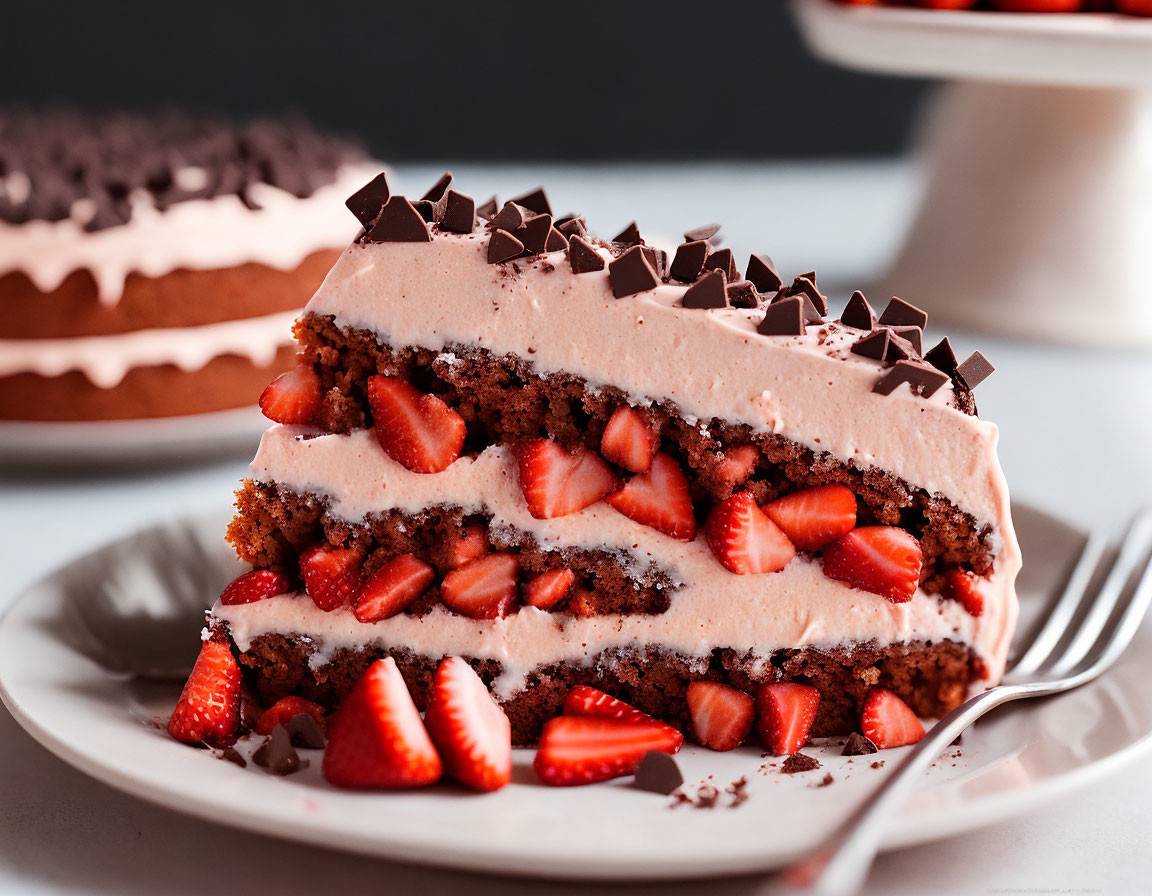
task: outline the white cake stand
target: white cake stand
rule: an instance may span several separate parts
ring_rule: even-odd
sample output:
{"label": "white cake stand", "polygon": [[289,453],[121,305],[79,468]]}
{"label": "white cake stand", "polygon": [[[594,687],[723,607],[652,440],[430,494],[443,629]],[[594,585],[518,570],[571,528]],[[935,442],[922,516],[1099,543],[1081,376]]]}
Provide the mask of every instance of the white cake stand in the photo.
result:
{"label": "white cake stand", "polygon": [[900,253],[877,288],[909,299],[932,313],[935,320],[985,332],[1093,345],[1152,345],[1152,20],[1097,14],[1020,14],[845,6],[826,0],[793,0],[794,11],[812,51],[830,61],[870,71],[951,79],[927,115],[922,140],[928,180],[919,213]]}

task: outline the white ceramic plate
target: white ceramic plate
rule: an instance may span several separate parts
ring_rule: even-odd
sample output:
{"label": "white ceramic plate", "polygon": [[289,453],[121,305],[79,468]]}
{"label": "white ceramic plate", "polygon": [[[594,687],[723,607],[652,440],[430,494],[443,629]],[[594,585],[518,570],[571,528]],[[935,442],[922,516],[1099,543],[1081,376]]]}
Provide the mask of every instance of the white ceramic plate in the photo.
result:
{"label": "white ceramic plate", "polygon": [[[725,796],[716,808],[670,807],[670,799],[634,789],[627,780],[580,788],[552,789],[533,782],[530,751],[517,751],[513,784],[498,793],[478,796],[447,785],[416,792],[368,793],[335,791],[319,779],[317,753],[310,768],[289,778],[274,778],[253,765],[244,769],[169,740],[162,727],[178,693],[178,686],[146,686],[105,672],[76,646],[70,605],[87,594],[96,569],[106,574],[126,545],[122,540],[62,569],[22,594],[0,622],[0,697],[21,725],[50,750],[88,774],[135,795],[210,820],[319,845],[416,862],[496,872],[578,878],[681,878],[766,870],[788,860],[813,843],[886,773],[870,764],[880,759],[890,768],[902,757],[902,749],[848,761],[834,742],[808,749],[825,767],[789,777],[752,747],[725,754],[687,747],[679,757],[688,781],[724,785],[746,776],[750,799],[733,809]],[[886,848],[943,838],[1033,808],[1110,774],[1152,746],[1152,677],[1148,668],[1152,629],[1146,628],[1122,662],[1105,679],[1065,696],[1001,711],[964,735],[963,744],[939,761],[884,836]],[[1076,531],[1048,517],[1021,507],[1017,517],[1029,574],[1021,581],[1024,606],[1034,616],[1082,538]],[[218,556],[224,580],[235,564],[221,543],[224,516],[193,521],[198,537]],[[192,619],[187,636],[194,646],[198,622]],[[827,772],[832,785],[817,786]]]}

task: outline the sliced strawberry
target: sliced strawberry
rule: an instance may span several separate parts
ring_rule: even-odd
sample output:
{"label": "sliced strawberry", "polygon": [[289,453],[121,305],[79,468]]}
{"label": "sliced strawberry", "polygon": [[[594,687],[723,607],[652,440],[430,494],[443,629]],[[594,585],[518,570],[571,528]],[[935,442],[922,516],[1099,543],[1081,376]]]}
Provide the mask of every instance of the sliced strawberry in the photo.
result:
{"label": "sliced strawberry", "polygon": [[325,716],[323,708],[314,702],[301,697],[292,695],[282,698],[261,714],[256,723],[255,732],[261,735],[269,735],[278,724],[287,724],[298,715],[305,714],[311,717],[322,731],[325,729]]}
{"label": "sliced strawberry", "polygon": [[550,610],[566,598],[569,594],[575,581],[575,574],[567,568],[557,568],[543,573],[535,577],[524,586],[524,604],[543,610]]}
{"label": "sliced strawberry", "polygon": [[687,478],[677,462],[666,454],[659,453],[653,458],[649,471],[630,478],[621,489],[606,497],[606,502],[616,510],[634,521],[682,541],[692,541],[698,531]]}
{"label": "sliced strawberry", "polygon": [[466,661],[458,657],[448,657],[440,663],[434,679],[424,719],[426,727],[441,756],[447,774],[470,787],[483,791],[498,790],[510,781],[512,760],[510,724],[507,717],[490,695],[488,689]]}
{"label": "sliced strawberry", "polygon": [[437,396],[422,393],[402,379],[377,375],[367,378],[367,391],[377,437],[384,451],[394,460],[413,472],[428,474],[441,472],[459,457],[466,434],[466,426],[462,417]]}
{"label": "sliced strawberry", "polygon": [[311,364],[301,362],[293,369],[280,375],[265,388],[259,399],[259,405],[263,414],[269,419],[282,424],[307,424],[313,422],[319,410],[322,398],[320,381]]}
{"label": "sliced strawberry", "polygon": [[645,722],[654,725],[662,725],[667,729],[666,734],[670,741],[675,741],[678,749],[683,742],[683,734],[673,726],[662,722],[624,702],[590,686],[578,685],[571,689],[565,701],[563,711],[566,716],[590,716],[636,722]]}
{"label": "sliced strawberry", "polygon": [[236,739],[240,718],[240,696],[241,676],[239,667],[228,645],[215,641],[205,641],[169,721],[168,732],[174,739],[187,743],[203,743],[211,747],[220,748],[231,745]]}
{"label": "sliced strawberry", "polygon": [[663,723],[591,716],[559,716],[547,722],[542,733],[533,767],[544,783],[555,786],[567,786],[593,783],[633,773],[645,754],[652,751],[674,753],[679,750],[682,740],[678,732]]}
{"label": "sliced strawberry", "polygon": [[882,596],[895,603],[910,601],[918,585],[922,562],[922,554],[918,541],[908,532],[896,527],[871,526],[857,528],[827,546],[822,556],[822,567],[825,575],[859,589]]}
{"label": "sliced strawberry", "polygon": [[798,752],[808,741],[810,732],[820,701],[820,694],[815,687],[798,683],[780,682],[764,685],[757,694],[756,705],[758,712],[758,732],[764,746],[775,755],[788,755]]}
{"label": "sliced strawberry", "polygon": [[487,553],[490,548],[489,536],[486,527],[477,523],[464,525],[461,529],[451,531],[446,538],[447,565],[453,569],[457,568]]}
{"label": "sliced strawberry", "polygon": [[871,687],[866,695],[861,716],[861,732],[881,749],[897,747],[916,743],[925,735],[924,727],[913,711],[892,691],[878,687]]}
{"label": "sliced strawberry", "polygon": [[703,745],[717,751],[730,751],[744,742],[752,728],[755,712],[754,699],[749,694],[724,684],[711,681],[694,681],[688,687],[686,696],[696,738]]}
{"label": "sliced strawberry", "polygon": [[982,614],[984,606],[984,597],[979,587],[979,579],[972,572],[956,569],[949,572],[946,577],[945,595],[949,598],[958,601],[971,616],[978,617]]}
{"label": "sliced strawberry", "polygon": [[614,411],[605,428],[601,443],[601,452],[606,459],[634,473],[642,473],[647,471],[652,463],[656,446],[656,436],[650,429],[641,413],[625,404]]}
{"label": "sliced strawberry", "polygon": [[433,567],[410,554],[402,554],[390,560],[364,582],[353,612],[356,619],[363,623],[371,623],[396,615],[402,611],[431,586],[435,576]]}
{"label": "sliced strawberry", "polygon": [[236,605],[250,603],[292,591],[295,583],[291,577],[283,573],[267,569],[255,569],[243,574],[232,581],[220,595],[220,602],[225,605]]}
{"label": "sliced strawberry", "polygon": [[446,574],[441,584],[440,595],[442,602],[453,611],[473,618],[492,619],[510,615],[516,602],[519,561],[515,555],[504,553],[490,553]]}
{"label": "sliced strawberry", "polygon": [[394,660],[390,657],[373,663],[354,686],[342,705],[328,720],[328,741],[323,758],[322,769],[324,778],[334,786],[352,788],[394,788],[422,786],[433,783],[442,776],[443,766]]}
{"label": "sliced strawberry", "polygon": [[361,557],[358,551],[350,548],[336,548],[318,544],[304,551],[299,558],[299,567],[306,591],[319,609],[329,612],[358,600],[361,584]]}
{"label": "sliced strawberry", "polygon": [[520,485],[530,512],[536,519],[547,519],[559,517],[581,510],[600,500],[617,488],[619,482],[611,469],[599,456],[581,447],[570,452],[557,443],[546,439],[535,439],[522,444],[516,449]]}
{"label": "sliced strawberry", "polygon": [[857,508],[855,496],[846,486],[834,484],[806,489],[786,496],[764,506],[763,510],[799,550],[816,551],[851,531],[856,526]]}
{"label": "sliced strawberry", "polygon": [[760,451],[755,445],[741,445],[729,449],[723,452],[722,458],[715,468],[715,477],[726,486],[734,488],[740,486],[750,478],[760,457]]}
{"label": "sliced strawberry", "polygon": [[709,547],[719,562],[732,573],[743,575],[776,572],[785,567],[795,556],[795,548],[784,534],[757,505],[751,492],[745,491],[734,495],[717,505],[709,516],[705,526],[705,533]]}

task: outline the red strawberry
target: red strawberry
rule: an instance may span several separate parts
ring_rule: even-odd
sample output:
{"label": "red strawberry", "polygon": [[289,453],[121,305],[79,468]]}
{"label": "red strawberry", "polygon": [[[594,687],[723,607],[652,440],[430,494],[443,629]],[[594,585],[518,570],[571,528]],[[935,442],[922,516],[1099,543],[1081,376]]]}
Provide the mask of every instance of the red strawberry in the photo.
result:
{"label": "red strawberry", "polygon": [[733,488],[743,484],[753,473],[761,451],[754,445],[742,445],[728,449],[722,453],[722,457],[715,469],[716,478],[722,483]]}
{"label": "red strawberry", "polygon": [[993,7],[999,11],[1030,13],[1058,13],[1077,12],[1081,7],[1084,0],[993,0]]}
{"label": "red strawberry", "polygon": [[698,531],[687,478],[676,461],[666,454],[660,453],[653,458],[649,471],[630,478],[622,488],[604,499],[610,506],[634,521],[682,541],[692,541]]}
{"label": "red strawberry", "polygon": [[299,362],[296,367],[273,380],[264,390],[259,399],[259,405],[263,414],[269,419],[282,424],[307,424],[313,422],[321,404],[322,394],[319,378],[310,364]]}
{"label": "red strawberry", "polygon": [[544,439],[536,439],[520,445],[517,450],[520,486],[532,516],[538,519],[556,518],[581,510],[595,503],[617,488],[618,480],[607,464],[595,454],[581,447],[569,452],[557,443]]}
{"label": "red strawberry", "polygon": [[592,687],[578,684],[571,689],[565,701],[563,711],[566,716],[589,716],[609,718],[633,722],[645,722],[654,725],[662,725],[668,729],[666,733],[670,740],[675,741],[677,751],[683,742],[683,735],[678,729],[660,721],[622,701]]}
{"label": "red strawberry", "polygon": [[383,449],[391,458],[410,470],[425,474],[441,472],[459,457],[466,434],[466,426],[462,417],[437,396],[422,393],[402,379],[376,375],[367,379],[368,400],[372,410],[376,435]]}
{"label": "red strawberry", "polygon": [[833,484],[806,489],[786,496],[766,505],[763,510],[798,549],[816,551],[852,530],[856,526],[857,508],[855,496],[846,486]]}
{"label": "red strawberry", "polygon": [[455,612],[474,618],[492,619],[510,615],[517,599],[517,578],[519,571],[519,561],[515,555],[504,553],[490,553],[446,574],[440,586],[440,596],[443,603]]}
{"label": "red strawberry", "polygon": [[916,743],[926,734],[922,724],[913,711],[892,691],[877,686],[869,689],[864,701],[861,718],[861,732],[875,743],[878,748],[887,749]]}
{"label": "red strawberry", "polygon": [[663,723],[590,716],[559,716],[548,721],[541,736],[533,767],[544,783],[555,786],[590,784],[633,773],[643,756],[651,751],[674,753],[679,750],[682,739],[678,732]]}
{"label": "red strawberry", "polygon": [[311,716],[323,732],[325,728],[325,720],[323,708],[314,702],[298,696],[287,696],[278,701],[260,715],[255,726],[256,733],[263,735],[269,735],[278,724],[288,724],[296,715],[305,714]]}
{"label": "red strawberry", "polygon": [[977,617],[981,615],[984,607],[984,597],[979,588],[979,580],[972,572],[957,569],[951,571],[947,574],[945,592],[946,596],[959,602],[970,615]]}
{"label": "red strawberry", "polygon": [[361,582],[361,557],[356,550],[348,548],[334,548],[319,544],[306,550],[299,556],[299,567],[306,591],[319,609],[329,612],[358,600]]}
{"label": "red strawberry", "polygon": [[747,737],[752,728],[754,717],[754,699],[745,692],[721,683],[710,681],[694,681],[687,688],[687,701],[696,738],[703,745],[717,751],[729,751],[739,746]]}
{"label": "red strawberry", "polygon": [[524,586],[524,604],[543,610],[550,610],[568,596],[575,581],[575,574],[567,568],[557,568],[545,572],[535,577]]}
{"label": "red strawberry", "polygon": [[294,586],[292,578],[283,573],[267,569],[255,569],[243,574],[232,581],[220,595],[220,602],[225,605],[234,605],[250,603],[292,591]]}
{"label": "red strawberry", "polygon": [[433,582],[435,575],[433,567],[410,554],[402,554],[390,560],[364,582],[353,612],[356,619],[363,623],[371,623],[396,615],[402,611],[426,590]]}
{"label": "red strawberry", "polygon": [[757,694],[756,703],[758,714],[758,732],[765,747],[775,755],[788,755],[798,752],[808,741],[810,731],[821,699],[816,687],[797,683],[780,682],[764,685]]}
{"label": "red strawberry", "polygon": [[205,641],[169,721],[168,732],[174,739],[187,743],[203,743],[219,749],[235,742],[240,718],[240,694],[241,676],[239,667],[228,645],[215,641]]}
{"label": "red strawberry", "polygon": [[624,404],[614,411],[605,428],[601,443],[601,452],[606,459],[634,473],[642,473],[648,470],[652,462],[656,445],[656,438],[649,428],[641,413]]}
{"label": "red strawberry", "polygon": [[421,786],[433,783],[442,776],[443,766],[394,660],[390,657],[373,663],[354,686],[342,705],[328,720],[328,742],[323,756],[322,771],[326,780],[334,786],[352,788],[393,788]]}
{"label": "red strawberry", "polygon": [[963,10],[970,9],[975,6],[978,0],[915,0],[915,4],[926,7],[930,9],[943,10]]}
{"label": "red strawberry", "polygon": [[735,574],[754,574],[775,572],[785,567],[795,557],[795,549],[785,535],[757,505],[751,492],[745,491],[728,498],[713,509],[705,525],[707,542],[713,554],[724,567]]}
{"label": "red strawberry", "polygon": [[922,563],[922,552],[916,539],[904,530],[895,527],[872,526],[857,528],[827,546],[822,557],[824,575],[859,589],[882,596],[895,603],[910,601],[917,589]]}
{"label": "red strawberry", "polygon": [[481,791],[498,790],[510,781],[512,760],[510,723],[507,717],[490,695],[487,688],[466,661],[456,656],[443,659],[437,670],[425,714],[425,725],[443,761],[447,773],[460,782]]}
{"label": "red strawberry", "polygon": [[490,547],[488,532],[486,527],[480,524],[469,524],[464,526],[459,530],[451,531],[446,538],[447,558],[447,564],[450,568],[454,569],[487,553]]}
{"label": "red strawberry", "polygon": [[1117,11],[1133,15],[1152,16],[1152,0],[1115,0],[1115,7]]}

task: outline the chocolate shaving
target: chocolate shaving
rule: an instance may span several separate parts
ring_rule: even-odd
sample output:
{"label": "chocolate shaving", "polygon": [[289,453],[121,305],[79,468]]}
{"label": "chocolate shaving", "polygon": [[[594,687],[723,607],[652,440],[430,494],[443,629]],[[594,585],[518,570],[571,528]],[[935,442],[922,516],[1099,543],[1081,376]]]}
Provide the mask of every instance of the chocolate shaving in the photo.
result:
{"label": "chocolate shaving", "polygon": [[933,367],[905,360],[901,360],[896,363],[891,370],[884,374],[873,387],[873,391],[882,395],[889,395],[903,383],[908,383],[913,392],[926,398],[931,396],[949,381],[949,377]]}
{"label": "chocolate shaving", "polygon": [[495,195],[479,206],[476,210],[477,215],[481,218],[488,220],[495,216],[499,207],[497,198]]}
{"label": "chocolate shaving", "polygon": [[520,197],[510,200],[528,210],[538,214],[552,215],[552,210],[543,188],[538,188],[533,191]]}
{"label": "chocolate shaving", "polygon": [[284,725],[278,724],[252,756],[253,762],[274,774],[281,776],[291,774],[306,766],[307,762],[302,760],[291,743],[290,737]]}
{"label": "chocolate shaving", "polygon": [[446,172],[437,181],[420,199],[433,203],[437,203],[445,194],[453,179],[451,173]]}
{"label": "chocolate shaving", "polygon": [[893,297],[879,319],[879,324],[895,327],[918,327],[923,330],[927,325],[928,316],[926,312],[897,297]]}
{"label": "chocolate shaving", "polygon": [[703,241],[692,241],[681,244],[677,249],[670,268],[671,277],[682,282],[691,283],[697,279],[703,270],[705,261],[709,252],[708,242]]}
{"label": "chocolate shaving", "polygon": [[750,281],[745,280],[727,285],[727,294],[728,304],[735,308],[752,309],[759,306],[759,298],[756,288]]}
{"label": "chocolate shaving", "polygon": [[644,243],[635,220],[626,226],[623,230],[612,239],[612,242],[622,244],[626,246],[639,245],[643,245]]}
{"label": "chocolate shaving", "polygon": [[767,336],[792,336],[801,335],[805,332],[804,305],[801,297],[790,297],[772,304],[766,309],[764,317],[756,329],[759,334]]}
{"label": "chocolate shaving", "polygon": [[365,236],[369,242],[431,242],[431,237],[427,224],[409,200],[402,196],[392,195],[383,207],[375,223]]}
{"label": "chocolate shaving", "polygon": [[722,249],[708,255],[704,263],[704,269],[709,270],[716,269],[724,272],[728,281],[732,282],[738,279],[735,259],[731,249]]}
{"label": "chocolate shaving", "polygon": [[684,783],[683,775],[675,759],[666,753],[650,750],[642,759],[636,769],[634,785],[639,789],[665,795],[669,795]]}
{"label": "chocolate shaving", "polygon": [[858,329],[870,331],[876,327],[876,318],[873,310],[862,292],[857,290],[851,296],[841,316],[840,321],[844,325]]}
{"label": "chocolate shaving", "polygon": [[475,203],[472,197],[457,192],[453,190],[448,190],[438,205],[440,227],[443,231],[462,234],[472,233],[476,218]]}
{"label": "chocolate shaving", "polygon": [[719,270],[714,270],[707,273],[688,288],[683,297],[682,304],[684,308],[695,309],[706,309],[726,307],[727,302],[724,273]]}
{"label": "chocolate shaving", "polygon": [[949,340],[946,336],[933,348],[924,355],[924,360],[951,377],[957,370],[957,361]]}
{"label": "chocolate shaving", "polygon": [[771,258],[767,255],[758,255],[752,254],[749,260],[746,273],[746,279],[754,284],[757,290],[762,293],[769,293],[776,292],[782,287],[782,281]]}
{"label": "chocolate shaving", "polygon": [[883,361],[887,355],[891,331],[885,327],[874,331],[863,337],[851,346],[850,352],[879,361]]}
{"label": "chocolate shaving", "polygon": [[524,244],[510,233],[502,229],[497,229],[492,232],[487,249],[487,264],[493,264],[507,262],[519,256],[524,250]]}
{"label": "chocolate shaving", "polygon": [[872,754],[877,752],[878,748],[874,742],[864,735],[858,732],[852,732],[845,744],[841,755],[846,756],[851,756]]}
{"label": "chocolate shaving", "polygon": [[785,774],[792,774],[819,769],[821,766],[820,762],[814,757],[801,753],[796,753],[788,756],[781,765],[781,772]]}
{"label": "chocolate shaving", "polygon": [[684,233],[683,237],[686,242],[704,241],[711,240],[721,229],[721,224],[710,224],[695,228]]}
{"label": "chocolate shaving", "polygon": [[594,247],[581,236],[573,236],[569,239],[568,252],[569,261],[573,274],[579,274],[599,271],[605,269],[605,259],[595,251]]}
{"label": "chocolate shaving", "polygon": [[387,182],[386,174],[382,172],[346,200],[346,207],[351,211],[364,227],[370,227],[376,220],[385,204],[389,200],[390,192]]}
{"label": "chocolate shaving", "polygon": [[978,350],[956,367],[956,376],[968,390],[973,390],[996,370]]}
{"label": "chocolate shaving", "polygon": [[531,216],[526,208],[513,201],[508,201],[500,211],[488,221],[488,226],[493,229],[503,229],[511,233],[522,226]]}
{"label": "chocolate shaving", "polygon": [[660,278],[649,261],[648,257],[641,246],[634,246],[609,264],[609,276],[614,296],[619,299],[653,289],[660,284]]}

